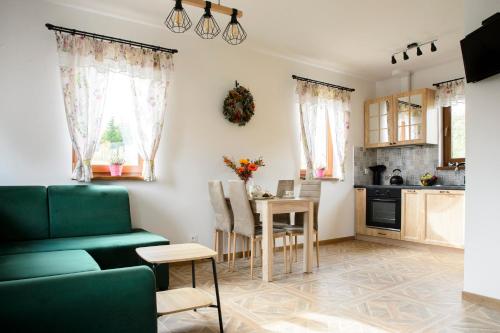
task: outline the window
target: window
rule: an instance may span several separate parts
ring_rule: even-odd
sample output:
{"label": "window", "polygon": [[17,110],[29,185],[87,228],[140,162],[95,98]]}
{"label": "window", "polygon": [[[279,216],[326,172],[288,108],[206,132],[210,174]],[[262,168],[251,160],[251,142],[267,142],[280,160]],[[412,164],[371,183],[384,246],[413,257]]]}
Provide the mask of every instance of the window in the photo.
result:
{"label": "window", "polygon": [[[111,178],[109,166],[112,162],[123,163],[122,175],[114,177],[127,178],[140,178],[142,170],[143,162],[139,155],[133,131],[134,121],[133,106],[134,108],[129,76],[118,73],[110,73],[106,98],[101,126],[101,133],[93,158],[91,162],[94,179]],[[73,164],[76,164],[76,159],[73,155]]]}
{"label": "window", "polygon": [[[332,177],[333,173],[333,158],[332,137],[327,114],[326,111],[320,111],[319,112],[321,116],[316,118],[316,126],[315,145],[318,149],[315,153],[315,160],[317,164],[315,167],[325,167],[324,177]],[[301,164],[300,177],[305,179],[307,165],[302,144],[301,145]]]}
{"label": "window", "polygon": [[443,107],[443,166],[446,167],[450,165],[450,163],[460,163],[465,162],[465,103],[457,103],[450,107]]}

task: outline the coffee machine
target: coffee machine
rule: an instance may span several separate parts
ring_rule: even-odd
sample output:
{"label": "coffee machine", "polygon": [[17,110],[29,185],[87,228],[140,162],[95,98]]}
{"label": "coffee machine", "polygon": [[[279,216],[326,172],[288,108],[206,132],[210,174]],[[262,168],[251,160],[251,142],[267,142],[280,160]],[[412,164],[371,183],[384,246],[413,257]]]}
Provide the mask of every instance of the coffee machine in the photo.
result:
{"label": "coffee machine", "polygon": [[373,174],[373,184],[371,185],[382,185],[382,175],[385,170],[386,170],[386,166],[384,165],[375,165],[369,167]]}

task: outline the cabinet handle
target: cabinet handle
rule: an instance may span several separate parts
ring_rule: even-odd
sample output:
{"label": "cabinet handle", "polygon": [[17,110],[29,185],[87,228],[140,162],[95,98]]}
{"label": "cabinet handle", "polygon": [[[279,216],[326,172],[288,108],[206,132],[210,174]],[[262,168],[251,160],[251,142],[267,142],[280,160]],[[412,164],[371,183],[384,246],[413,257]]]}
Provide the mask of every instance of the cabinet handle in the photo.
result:
{"label": "cabinet handle", "polygon": [[377,233],[377,234],[386,236],[387,234],[380,232]]}
{"label": "cabinet handle", "polygon": [[451,193],[450,192],[446,190],[441,190],[440,193],[447,194]]}

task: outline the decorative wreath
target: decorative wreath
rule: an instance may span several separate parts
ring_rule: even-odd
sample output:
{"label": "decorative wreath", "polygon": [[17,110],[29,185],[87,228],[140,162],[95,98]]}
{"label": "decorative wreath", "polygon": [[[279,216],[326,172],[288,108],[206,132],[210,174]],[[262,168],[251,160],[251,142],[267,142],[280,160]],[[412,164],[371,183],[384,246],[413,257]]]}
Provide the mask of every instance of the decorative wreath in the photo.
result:
{"label": "decorative wreath", "polygon": [[244,126],[252,117],[254,114],[255,106],[253,97],[249,90],[242,86],[240,86],[236,81],[236,87],[230,91],[224,101],[223,112],[224,115],[227,120],[240,126]]}

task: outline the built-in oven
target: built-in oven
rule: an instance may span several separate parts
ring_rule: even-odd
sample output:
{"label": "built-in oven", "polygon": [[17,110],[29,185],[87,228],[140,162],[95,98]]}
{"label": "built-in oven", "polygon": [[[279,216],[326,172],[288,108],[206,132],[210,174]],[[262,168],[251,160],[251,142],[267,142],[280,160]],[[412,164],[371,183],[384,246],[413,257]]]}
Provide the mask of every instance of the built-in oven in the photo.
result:
{"label": "built-in oven", "polygon": [[366,226],[371,227],[393,230],[401,230],[401,188],[367,188],[367,199],[366,222]]}

